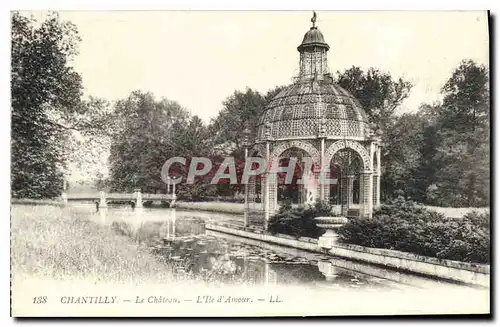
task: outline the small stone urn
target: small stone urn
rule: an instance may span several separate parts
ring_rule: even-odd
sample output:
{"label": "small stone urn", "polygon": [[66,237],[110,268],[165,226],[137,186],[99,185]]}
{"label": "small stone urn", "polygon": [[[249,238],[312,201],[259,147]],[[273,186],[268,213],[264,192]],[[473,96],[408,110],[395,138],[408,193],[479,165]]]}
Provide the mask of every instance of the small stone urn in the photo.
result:
{"label": "small stone urn", "polygon": [[318,217],[314,218],[317,226],[326,230],[326,231],[318,240],[318,245],[323,248],[328,248],[328,249],[332,248],[337,241],[338,235],[335,231],[344,224],[348,222],[348,219],[344,217]]}

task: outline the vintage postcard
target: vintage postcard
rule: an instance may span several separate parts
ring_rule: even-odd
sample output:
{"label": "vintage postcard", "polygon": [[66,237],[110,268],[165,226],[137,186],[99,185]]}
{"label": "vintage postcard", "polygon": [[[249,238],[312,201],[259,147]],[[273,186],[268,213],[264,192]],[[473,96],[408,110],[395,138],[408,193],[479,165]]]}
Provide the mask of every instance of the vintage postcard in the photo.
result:
{"label": "vintage postcard", "polygon": [[482,11],[311,11],[11,11],[11,316],[16,317],[243,317],[350,316],[490,314],[490,117],[489,12]]}

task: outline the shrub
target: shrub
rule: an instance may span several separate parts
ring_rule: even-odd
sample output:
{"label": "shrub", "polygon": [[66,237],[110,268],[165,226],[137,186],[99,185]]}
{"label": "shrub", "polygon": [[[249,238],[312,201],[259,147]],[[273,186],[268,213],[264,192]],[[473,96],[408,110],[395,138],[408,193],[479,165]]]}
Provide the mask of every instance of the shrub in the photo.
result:
{"label": "shrub", "polygon": [[151,208],[153,205],[153,201],[149,200],[145,201],[143,201],[143,207],[147,208]]}
{"label": "shrub", "polygon": [[464,217],[455,219],[447,218],[442,214],[429,210],[411,201],[407,201],[400,197],[385,205],[375,212],[372,219],[351,219],[338,230],[340,242],[355,244],[368,247],[383,248],[404,251],[422,255],[452,260],[480,263],[490,263],[490,241],[489,214],[480,214],[476,212],[467,213]]}
{"label": "shrub", "polygon": [[268,231],[274,234],[278,233],[291,235],[297,237],[306,237],[317,238],[323,234],[324,230],[318,227],[313,219],[320,216],[331,216],[332,206],[326,202],[318,202],[311,206],[301,206],[296,208],[292,208],[290,203],[288,202],[281,206],[277,214],[276,214],[270,218]]}

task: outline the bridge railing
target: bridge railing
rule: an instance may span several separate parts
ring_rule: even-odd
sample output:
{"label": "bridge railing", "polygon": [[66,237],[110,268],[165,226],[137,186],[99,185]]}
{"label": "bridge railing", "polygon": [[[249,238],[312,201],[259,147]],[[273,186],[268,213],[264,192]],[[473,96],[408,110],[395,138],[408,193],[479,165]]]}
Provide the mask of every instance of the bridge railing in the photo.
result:
{"label": "bridge railing", "polygon": [[[95,192],[93,193],[68,193],[67,196],[68,200],[100,199],[100,192]],[[136,193],[105,193],[106,199],[111,200],[136,200]],[[158,200],[169,199],[167,200],[173,199],[172,194],[157,194],[141,193],[142,200]]]}

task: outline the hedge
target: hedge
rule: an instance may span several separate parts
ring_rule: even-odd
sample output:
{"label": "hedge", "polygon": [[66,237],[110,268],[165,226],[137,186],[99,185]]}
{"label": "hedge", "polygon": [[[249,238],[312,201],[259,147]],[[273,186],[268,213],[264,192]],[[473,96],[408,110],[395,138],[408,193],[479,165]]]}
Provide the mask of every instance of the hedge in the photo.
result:
{"label": "hedge", "polygon": [[313,206],[301,206],[296,208],[292,208],[290,203],[286,203],[280,207],[279,211],[269,219],[268,231],[272,234],[286,234],[298,237],[306,237],[317,238],[323,234],[324,230],[318,227],[314,218],[322,216],[331,216],[332,206],[325,202],[318,202]]}
{"label": "hedge", "polygon": [[390,249],[404,251],[427,256],[473,263],[490,263],[490,213],[480,214],[472,211],[461,218],[448,218],[441,214],[427,209],[411,201],[407,201],[400,197],[387,204],[382,205],[380,209],[375,211],[372,219],[351,219],[338,230],[340,242],[360,245],[368,247]]}

